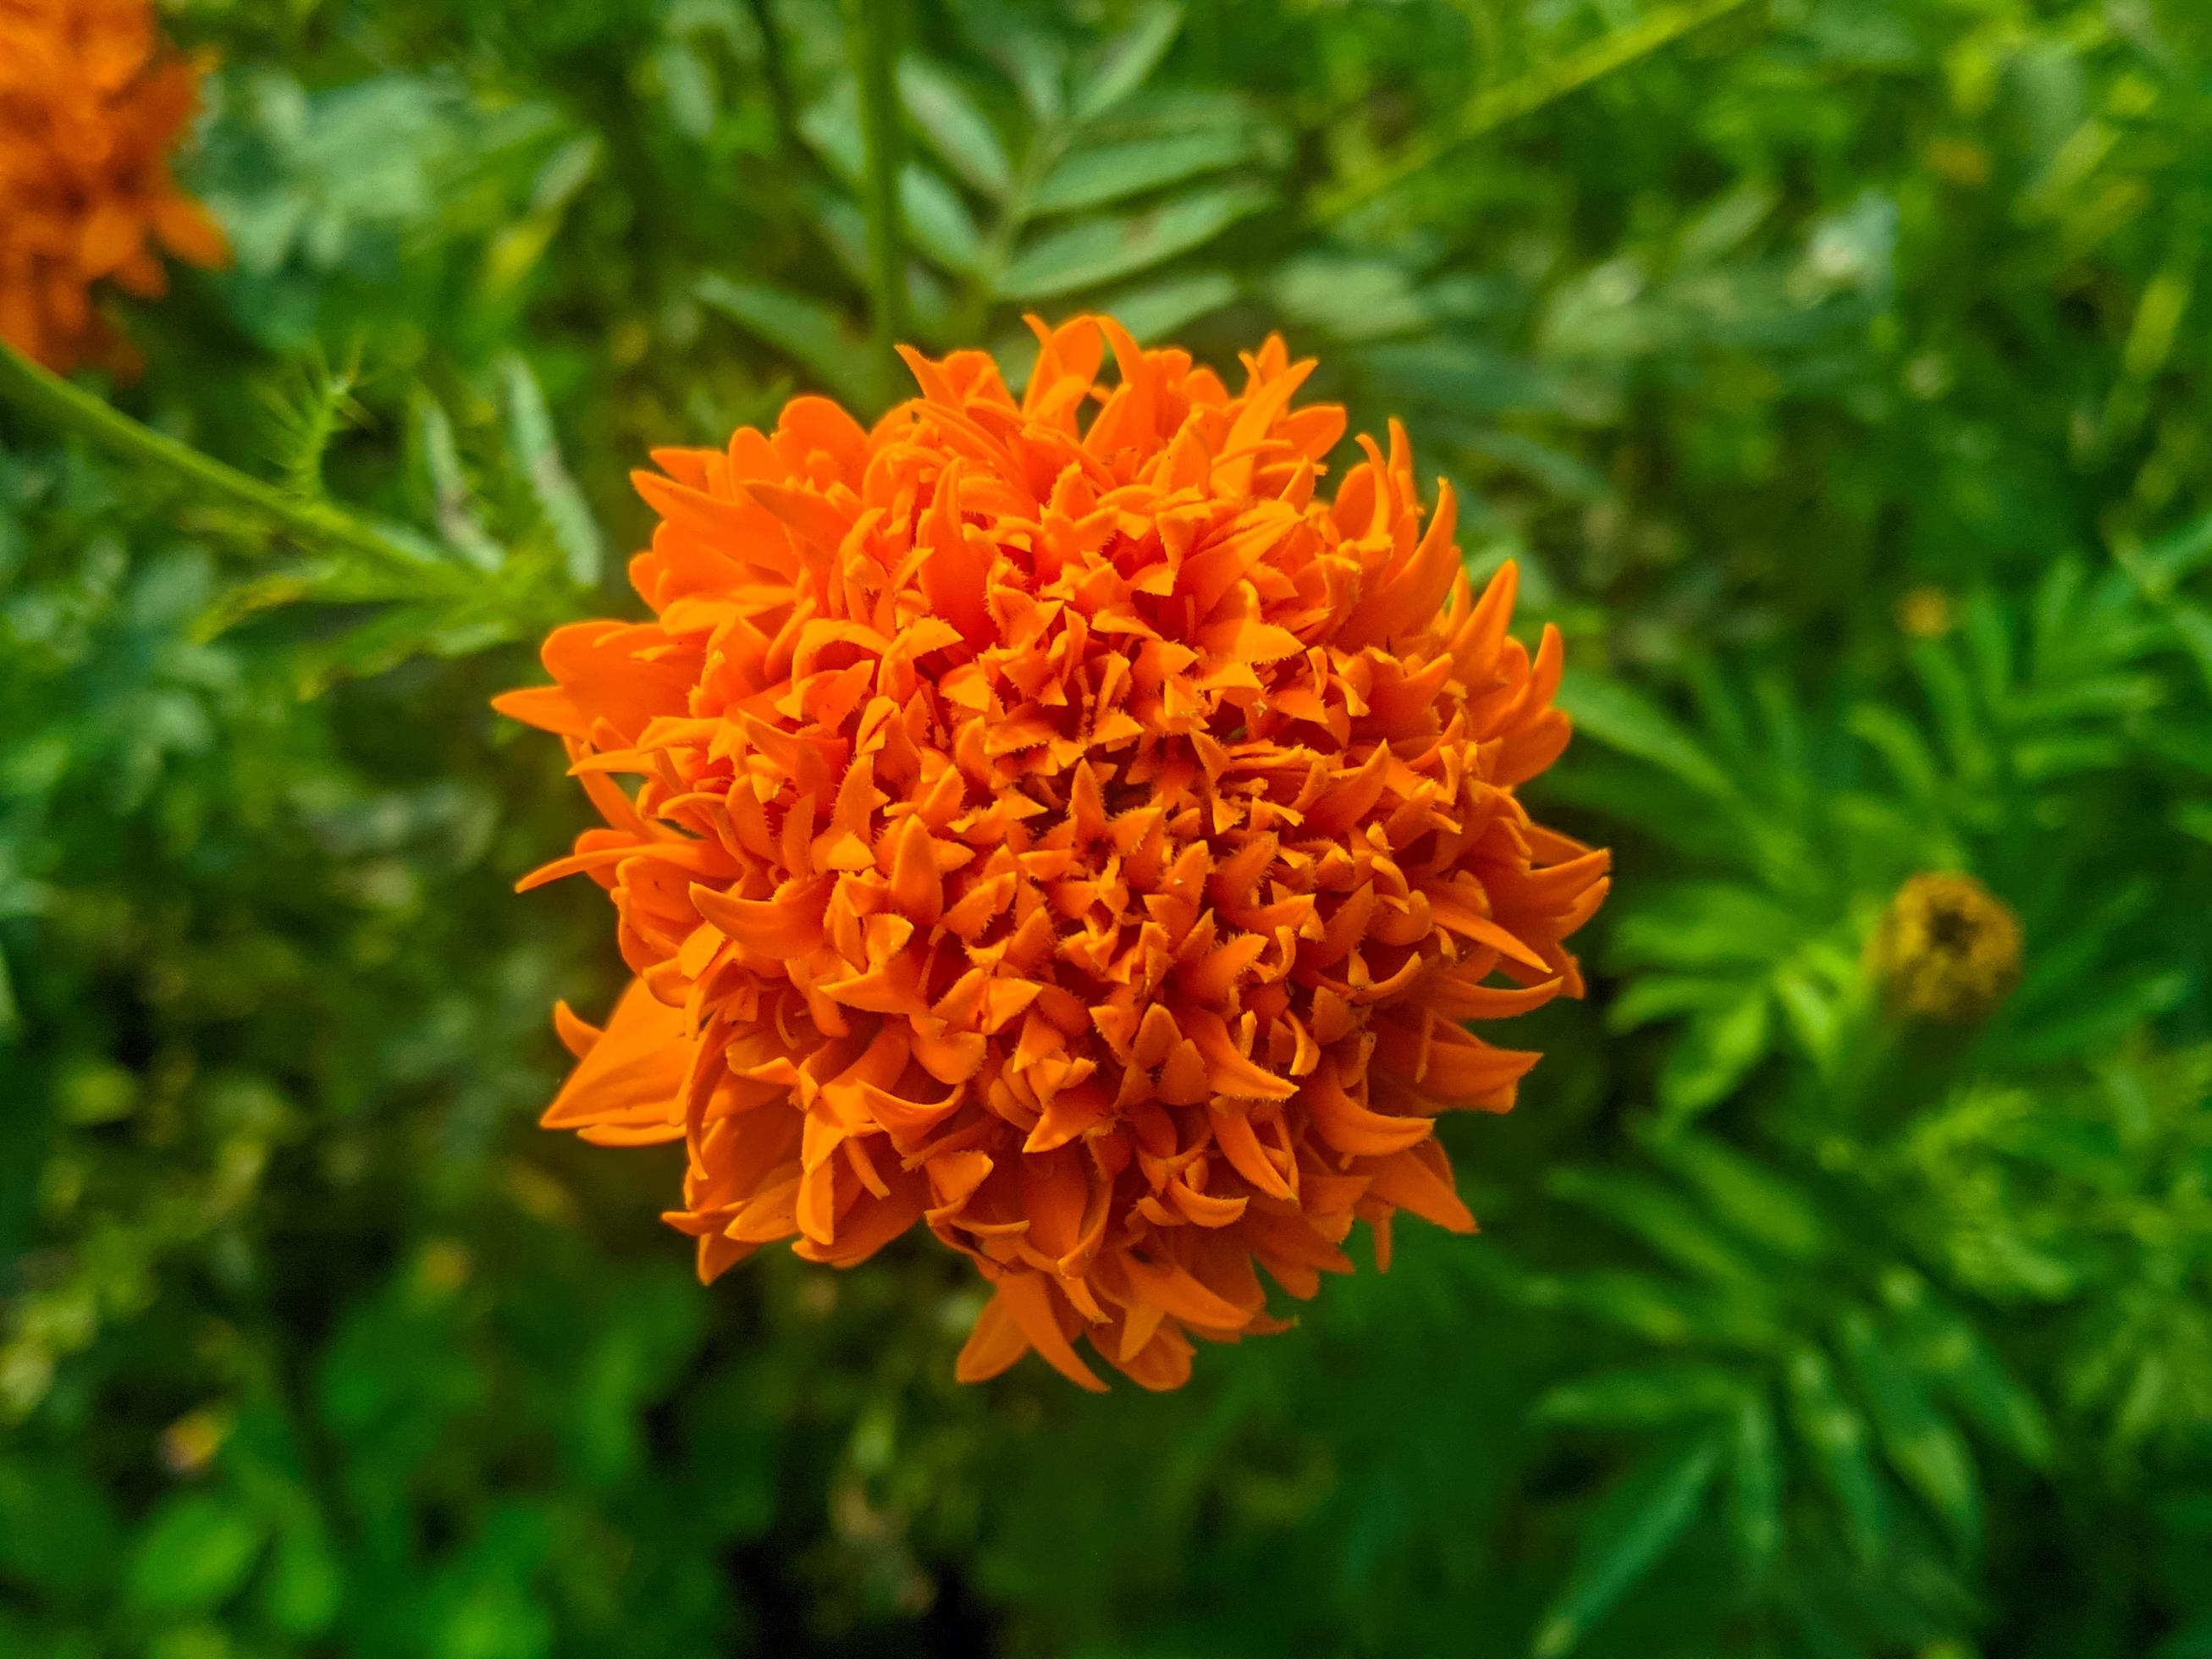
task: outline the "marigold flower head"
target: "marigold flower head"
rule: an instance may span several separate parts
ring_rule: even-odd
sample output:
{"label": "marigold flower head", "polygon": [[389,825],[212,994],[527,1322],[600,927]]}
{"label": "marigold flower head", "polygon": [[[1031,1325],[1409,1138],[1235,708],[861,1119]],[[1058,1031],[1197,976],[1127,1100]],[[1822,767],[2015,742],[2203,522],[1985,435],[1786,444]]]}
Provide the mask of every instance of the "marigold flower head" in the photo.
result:
{"label": "marigold flower head", "polygon": [[523,885],[585,871],[612,893],[633,983],[603,1032],[556,1010],[579,1065],[544,1120],[603,1143],[686,1142],[685,1202],[666,1218],[696,1238],[702,1279],[780,1238],[808,1260],[849,1266],[920,1223],[973,1261],[996,1289],[958,1363],[963,1379],[989,1377],[1031,1350],[1085,1387],[1102,1387],[1075,1341],[1152,1389],[1185,1380],[1193,1343],[1274,1329],[1256,1267],[1298,1298],[1351,1264],[1340,1246],[1364,1218],[1385,1261],[1395,1211],[1470,1231],[1433,1124],[1443,1109],[1506,1109],[1536,1054],[1492,1047],[1465,1029],[1582,988],[1564,941],[1600,904],[1608,858],[1532,822],[1515,793],[1566,744],[1556,632],[1531,655],[1506,633],[1516,581],[1509,565],[1475,598],[1462,568],[1449,489],[1425,516],[1402,429],[1350,468],[1331,501],[1317,492],[1344,412],[1291,403],[1311,369],[1270,338],[1236,393],[1181,349],[1143,350],[1110,319],[1048,328],[1019,399],[983,353],[907,358],[921,390],[869,430],[822,398],[792,402],[772,433],[741,429],[723,450],[667,449],[636,483],[663,520],[630,572],[654,619],[564,626],[544,647],[556,685],[501,698],[506,713],[562,736],[604,823]]}
{"label": "marigold flower head", "polygon": [[158,296],[167,286],[161,251],[195,264],[217,265],[228,257],[224,238],[204,209],[178,191],[167,157],[196,109],[199,70],[192,62],[164,51],[147,0],[0,0],[0,338],[58,371],[86,360],[120,361],[120,347],[94,310],[89,290],[105,280],[141,297]]}
{"label": "marigold flower head", "polygon": [[1893,896],[1869,945],[1869,959],[1894,1009],[1913,1018],[1955,1024],[1978,1020],[1994,1011],[2017,982],[2022,962],[2022,934],[2016,915],[1976,877],[1960,872],[1923,872],[1910,878]]}

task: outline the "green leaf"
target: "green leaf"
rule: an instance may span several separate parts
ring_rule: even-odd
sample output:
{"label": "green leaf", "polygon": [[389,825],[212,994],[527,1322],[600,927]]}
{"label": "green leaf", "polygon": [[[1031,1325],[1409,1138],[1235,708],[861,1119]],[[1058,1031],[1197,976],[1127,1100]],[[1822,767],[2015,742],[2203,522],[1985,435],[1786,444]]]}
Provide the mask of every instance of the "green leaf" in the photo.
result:
{"label": "green leaf", "polygon": [[1223,272],[1209,271],[1117,291],[1102,301],[1103,308],[1119,320],[1139,342],[1155,342],[1169,337],[1188,323],[1233,303],[1240,291],[1235,280]]}
{"label": "green leaf", "polygon": [[958,193],[934,173],[914,163],[903,167],[900,179],[900,205],[904,227],[915,247],[945,270],[969,275],[977,270],[986,239]]}
{"label": "green leaf", "polygon": [[952,9],[970,42],[996,64],[1016,88],[1032,118],[1042,124],[1056,124],[1064,113],[1066,52],[1061,40],[1048,29],[1036,9],[1008,0],[953,0]]}
{"label": "green leaf", "polygon": [[1734,783],[1681,726],[1654,703],[1618,681],[1582,671],[1571,670],[1565,675],[1559,701],[1573,719],[1578,732],[1602,744],[1656,766],[1698,792],[1719,799],[1732,799],[1736,793]]}
{"label": "green leaf", "polygon": [[994,199],[1003,198],[1011,185],[1012,168],[996,129],[957,79],[930,61],[908,54],[900,64],[897,74],[902,101],[922,139],[965,183]]}
{"label": "green leaf", "polygon": [[1076,151],[1064,157],[1039,186],[1030,204],[1036,215],[1068,212],[1105,205],[1237,165],[1255,154],[1254,137],[1249,129],[1230,127],[1137,138]]}
{"label": "green leaf", "polygon": [[1158,65],[1182,27],[1182,13],[1180,5],[1163,4],[1148,7],[1127,29],[1107,45],[1097,63],[1082,76],[1074,112],[1078,122],[1091,122],[1105,114],[1140,87]]}
{"label": "green leaf", "polygon": [[1633,1234],[1676,1265],[1715,1283],[1732,1286],[1743,1285],[1748,1275],[1740,1250],[1680,1195],[1654,1180],[1622,1172],[1583,1170],[1570,1167],[1556,1170],[1545,1179],[1545,1188],[1550,1194],[1585,1208],[1613,1225]]}
{"label": "green leaf", "polygon": [[1692,1019],[1668,1050],[1657,1078],[1658,1101],[1665,1120],[1670,1126],[1682,1124],[1721,1103],[1767,1054],[1771,1029],[1770,998],[1762,986],[1739,997],[1733,1004],[1701,1013]]}
{"label": "green leaf", "polygon": [[1790,1260],[1809,1263],[1826,1254],[1831,1242],[1813,1197],[1713,1136],[1703,1134],[1646,1136],[1651,1155],[1695,1188],[1697,1196],[1713,1215],[1756,1243]]}
{"label": "green leaf", "polygon": [[1366,347],[1357,361],[1378,396],[1387,397],[1411,414],[1451,425],[1519,414],[1558,413],[1562,406],[1561,383],[1550,371],[1463,337],[1449,338],[1400,338]]}
{"label": "green leaf", "polygon": [[2212,562],[2212,514],[2206,514],[2124,558],[2123,564],[2134,574],[2146,595],[2154,599],[2166,598],[2178,584]]}
{"label": "green leaf", "polygon": [[1978,1476],[1963,1438],[1936,1407],[1915,1372],[1889,1348],[1863,1310],[1854,1310],[1844,1316],[1839,1339],[1860,1384],[1885,1455],[1908,1486],[1923,1498],[1962,1550],[1973,1548],[1981,1528]]}
{"label": "green leaf", "polygon": [[842,314],[826,304],[761,283],[739,282],[712,274],[701,279],[695,290],[699,299],[817,374],[823,386],[842,399],[862,407],[871,406],[878,394],[872,356],[866,345],[849,329]]}
{"label": "green leaf", "polygon": [[1554,1659],[1571,1651],[1613,1605],[1663,1558],[1689,1528],[1712,1480],[1720,1458],[1716,1438],[1710,1432],[1680,1440],[1649,1455],[1597,1504],[1583,1528],[1565,1581],[1539,1623],[1531,1650],[1537,1659]]}
{"label": "green leaf", "polygon": [[[1615,921],[1611,957],[1615,965],[1635,968],[1652,966],[1706,971],[1730,969],[1740,995],[1748,989],[1747,981],[1765,981],[1778,963],[1799,948],[1808,929],[1805,920],[1765,890],[1732,881],[1687,881],[1648,886],[1634,897],[1632,909]],[[1715,1003],[1710,1012],[1725,1012],[1724,1005]]]}
{"label": "green leaf", "polygon": [[[944,270],[964,273],[974,270],[986,241],[963,198],[942,177],[918,161],[909,161],[900,170],[899,202],[902,227],[915,248]],[[853,88],[848,84],[810,110],[800,124],[802,133],[833,174],[848,185],[860,188],[865,184],[866,158],[858,98]]]}
{"label": "green leaf", "polygon": [[1706,1285],[1663,1279],[1654,1273],[1594,1269],[1564,1276],[1533,1275],[1516,1290],[1528,1304],[1569,1313],[1626,1332],[1642,1342],[1674,1349],[1695,1342],[1746,1351],[1764,1351],[1777,1340],[1772,1323],[1737,1296],[1715,1292]]}
{"label": "green leaf", "polygon": [[1332,252],[1308,252],[1287,262],[1269,276],[1269,289],[1274,303],[1290,318],[1326,330],[1340,341],[1362,341],[1410,332],[1431,321],[1430,310],[1407,267],[1386,258],[1354,257]]}
{"label": "green leaf", "polygon": [[328,1631],[337,1615],[343,1589],[341,1570],[320,1523],[303,1518],[285,1527],[278,1536],[270,1565],[259,1587],[258,1598],[264,1616],[279,1630],[295,1638],[310,1638]]}
{"label": "green leaf", "polygon": [[509,449],[560,551],[569,580],[580,587],[596,586],[605,558],[602,535],[580,491],[562,457],[554,426],[535,376],[520,353],[504,355],[499,365],[505,395]]}
{"label": "green leaf", "polygon": [[1670,973],[1652,969],[1630,980],[1605,1012],[1606,1030],[1617,1034],[1636,1030],[1656,1022],[1675,1019],[1735,1000],[1742,992],[1740,979]]}
{"label": "green leaf", "polygon": [[1536,1404],[1535,1415],[1542,1420],[1582,1426],[1612,1428],[1644,1427],[1727,1412],[1732,1414],[1750,1393],[1750,1384],[1741,1374],[1723,1366],[1701,1362],[1683,1361],[1626,1366],[1557,1385],[1546,1392]]}
{"label": "green leaf", "polygon": [[1239,221],[1263,209],[1273,198],[1271,192],[1252,186],[1212,190],[1179,198],[1141,213],[1093,218],[1036,239],[1020,252],[996,284],[1002,295],[1016,299],[1044,298],[1094,287],[1137,274],[1204,245]]}
{"label": "green leaf", "polygon": [[1912,664],[1949,752],[1949,763],[1961,781],[1979,787],[1996,772],[1997,763],[1969,680],[1954,652],[1923,644],[1911,653]]}
{"label": "green leaf", "polygon": [[111,1572],[118,1528],[106,1496],[80,1470],[62,1459],[26,1458],[0,1461],[0,1576],[42,1589],[71,1593],[91,1589]]}
{"label": "green leaf", "polygon": [[2132,974],[2117,971],[2080,992],[2076,1006],[2067,1012],[2048,1012],[2027,1024],[2020,1018],[2026,1008],[2008,1009],[2008,1022],[2019,1029],[2008,1044],[2014,1063],[2033,1066],[2103,1051],[2139,1025],[2182,1005],[2191,995],[2193,981],[2189,973],[2148,968]]}
{"label": "green leaf", "polygon": [[487,532],[477,516],[474,495],[461,460],[453,423],[441,403],[425,388],[418,386],[410,398],[410,444],[429,485],[429,507],[441,538],[479,571],[495,570],[503,561],[506,550]]}
{"label": "green leaf", "polygon": [[1911,1362],[1981,1433],[2034,1469],[2048,1468],[2055,1455],[2053,1432],[2041,1402],[2005,1365],[1992,1348],[1962,1316],[1936,1300],[1917,1274],[1899,1269],[1884,1275],[1881,1295],[1909,1339]]}
{"label": "green leaf", "polygon": [[1916,801],[1931,805],[1944,798],[1945,783],[1941,765],[1927,744],[1917,726],[1887,704],[1864,703],[1854,707],[1846,719],[1847,729],[1881,755],[1901,787]]}
{"label": "green leaf", "polygon": [[2203,682],[2208,689],[2212,689],[2212,611],[2197,605],[2178,606],[2171,617],[2172,626],[2197,665]]}
{"label": "green leaf", "polygon": [[206,1612],[227,1600],[243,1583],[262,1548],[265,1538],[259,1519],[234,1501],[212,1493],[185,1493],[173,1497],[155,1510],[135,1547],[125,1575],[125,1592],[131,1604],[146,1612],[178,1613]]}
{"label": "green leaf", "polygon": [[1796,1435],[1844,1514],[1846,1537],[1863,1560],[1879,1557],[1888,1534],[1889,1517],[1879,1474],[1869,1452],[1869,1433],[1865,1419],[1840,1395],[1828,1358],[1814,1348],[1802,1346],[1791,1355],[1786,1371],[1790,1414]]}
{"label": "green leaf", "polygon": [[262,387],[262,400],[270,422],[271,461],[280,473],[286,488],[305,501],[324,498],[323,464],[329,447],[340,432],[362,420],[364,414],[353,394],[361,380],[358,347],[341,364],[332,365],[319,349],[306,360],[290,366],[276,380]]}
{"label": "green leaf", "polygon": [[1754,1590],[1761,1584],[1779,1553],[1783,1540],[1782,1469],[1776,1425],[1767,1400],[1754,1397],[1741,1401],[1727,1427],[1727,1483],[1724,1509],[1747,1587]]}

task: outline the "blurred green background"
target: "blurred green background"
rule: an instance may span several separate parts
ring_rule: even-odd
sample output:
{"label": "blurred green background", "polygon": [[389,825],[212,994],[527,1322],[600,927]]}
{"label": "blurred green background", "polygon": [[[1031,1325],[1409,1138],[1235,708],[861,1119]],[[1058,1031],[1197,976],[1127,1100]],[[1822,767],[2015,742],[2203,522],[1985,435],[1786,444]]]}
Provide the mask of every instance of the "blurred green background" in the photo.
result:
{"label": "blurred green background", "polygon": [[[166,27],[220,63],[183,174],[229,229],[236,262],[125,316],[148,366],[118,404],[285,491],[391,526],[389,556],[332,544],[0,407],[0,1652],[39,1659],[763,1655],[2110,1656],[2212,1656],[2212,18],[2193,0],[1213,0],[1182,8],[925,0],[850,17],[830,0],[178,0]],[[1565,629],[1578,743],[1534,791],[1547,817],[1618,849],[1617,896],[1583,937],[1595,994],[1516,1035],[1549,1051],[1513,1115],[1444,1126],[1483,1237],[1404,1228],[1393,1271],[1332,1282],[1291,1334],[1206,1352],[1182,1394],[1083,1396],[1033,1364],[980,1389],[950,1380],[979,1286],[925,1239],[843,1276],[767,1255],[703,1293],[658,1212],[681,1153],[593,1152],[532,1127],[561,1071],[549,1004],[604,1010],[619,972],[599,890],[508,890],[583,821],[550,745],[490,715],[553,621],[634,609],[620,567],[650,522],[623,480],[650,444],[714,442],[814,386],[875,410],[894,394],[871,320],[890,304],[923,346],[1021,342],[1020,312],[1102,307],[1218,364],[1279,327],[1362,428],[1405,416],[1422,466],[1462,486],[1470,560],[1522,559],[1527,610]],[[1899,1011],[1868,951],[1899,883],[1934,869],[1975,873],[2020,917],[2025,961],[2002,1006],[1945,1025]],[[869,75],[896,89],[900,242],[870,253]]]}

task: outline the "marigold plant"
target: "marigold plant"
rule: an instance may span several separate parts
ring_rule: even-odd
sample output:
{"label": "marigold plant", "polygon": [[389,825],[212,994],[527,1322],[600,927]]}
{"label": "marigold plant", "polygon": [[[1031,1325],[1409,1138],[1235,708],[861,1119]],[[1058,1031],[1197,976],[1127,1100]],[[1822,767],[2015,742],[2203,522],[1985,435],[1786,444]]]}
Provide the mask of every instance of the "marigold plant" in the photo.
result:
{"label": "marigold plant", "polygon": [[144,298],[160,295],[167,287],[161,251],[195,264],[213,266],[228,257],[224,237],[204,209],[179,191],[167,157],[196,110],[199,70],[191,61],[165,51],[146,0],[0,0],[0,338],[58,371],[86,361],[120,362],[120,347],[94,308],[91,289],[104,281]]}
{"label": "marigold plant", "polygon": [[921,391],[869,429],[822,398],[794,400],[772,433],[741,429],[723,450],[666,449],[636,483],[663,520],[630,574],[653,619],[564,626],[544,647],[555,685],[501,698],[507,714],[561,736],[604,823],[522,885],[587,872],[612,894],[632,984],[603,1031],[556,1011],[578,1066],[544,1120],[604,1144],[687,1143],[685,1200],[667,1219],[696,1238],[702,1279],[780,1238],[812,1261],[854,1264],[921,1222],[996,1286],[958,1364],[963,1380],[996,1375],[1030,1348],[1085,1387],[1101,1387],[1074,1339],[1152,1389],[1186,1379],[1193,1342],[1273,1329],[1256,1269],[1305,1298],[1364,1218],[1385,1262],[1395,1212],[1471,1230],[1433,1126],[1443,1109],[1506,1109],[1537,1054],[1492,1047],[1466,1029],[1582,989],[1565,939],[1600,904],[1608,857],[1532,822],[1515,793],[1568,742],[1556,631],[1531,655],[1507,633],[1516,578],[1508,564],[1476,599],[1462,568],[1449,487],[1425,522],[1402,429],[1318,494],[1344,411],[1291,403],[1312,368],[1270,338],[1236,393],[1182,349],[1143,350],[1108,318],[1048,328],[1020,399],[987,355],[905,356]]}

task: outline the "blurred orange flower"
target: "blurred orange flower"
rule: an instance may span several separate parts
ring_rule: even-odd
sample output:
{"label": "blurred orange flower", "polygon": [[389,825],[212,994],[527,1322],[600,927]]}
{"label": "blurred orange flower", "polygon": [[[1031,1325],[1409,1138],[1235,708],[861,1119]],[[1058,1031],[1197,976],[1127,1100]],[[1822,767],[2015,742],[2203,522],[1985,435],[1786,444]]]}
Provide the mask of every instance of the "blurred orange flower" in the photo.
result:
{"label": "blurred orange flower", "polygon": [[93,309],[88,289],[105,280],[142,297],[160,295],[167,283],[158,249],[195,264],[214,266],[228,257],[224,237],[204,210],[177,190],[167,156],[196,109],[198,68],[164,51],[147,0],[0,0],[0,337],[58,371],[87,360],[120,362],[123,349]]}
{"label": "blurred orange flower", "polygon": [[[805,397],[720,450],[666,449],[636,483],[663,521],[630,573],[654,620],[564,626],[544,647],[556,684],[500,698],[505,713],[561,736],[605,823],[522,886],[583,871],[611,891],[632,984],[604,1031],[556,1011],[578,1066],[544,1120],[602,1143],[687,1142],[685,1200],[667,1219],[696,1238],[702,1278],[785,1237],[805,1259],[849,1266],[921,1222],[996,1287],[958,1363],[963,1380],[992,1376],[1032,1348],[1075,1382],[1101,1387],[1075,1339],[1147,1388],[1181,1384],[1198,1339],[1273,1330],[1255,1265],[1298,1298],[1351,1264],[1340,1246],[1364,1218],[1385,1261],[1395,1211],[1470,1231],[1433,1124],[1443,1109],[1507,1109],[1536,1054],[1491,1047],[1463,1024],[1518,1014],[1582,983],[1563,942],[1601,902],[1608,857],[1532,823],[1515,793],[1565,745],[1559,635],[1548,628],[1534,658],[1508,635],[1513,567],[1474,597],[1462,567],[1448,486],[1425,527],[1403,430],[1350,469],[1331,501],[1316,493],[1344,411],[1291,403],[1311,369],[1270,338],[1237,394],[1182,350],[1143,350],[1109,319],[1047,328],[1019,400],[987,355],[906,356],[922,393],[867,430],[832,402]],[[1096,383],[1109,346],[1119,384]]]}

